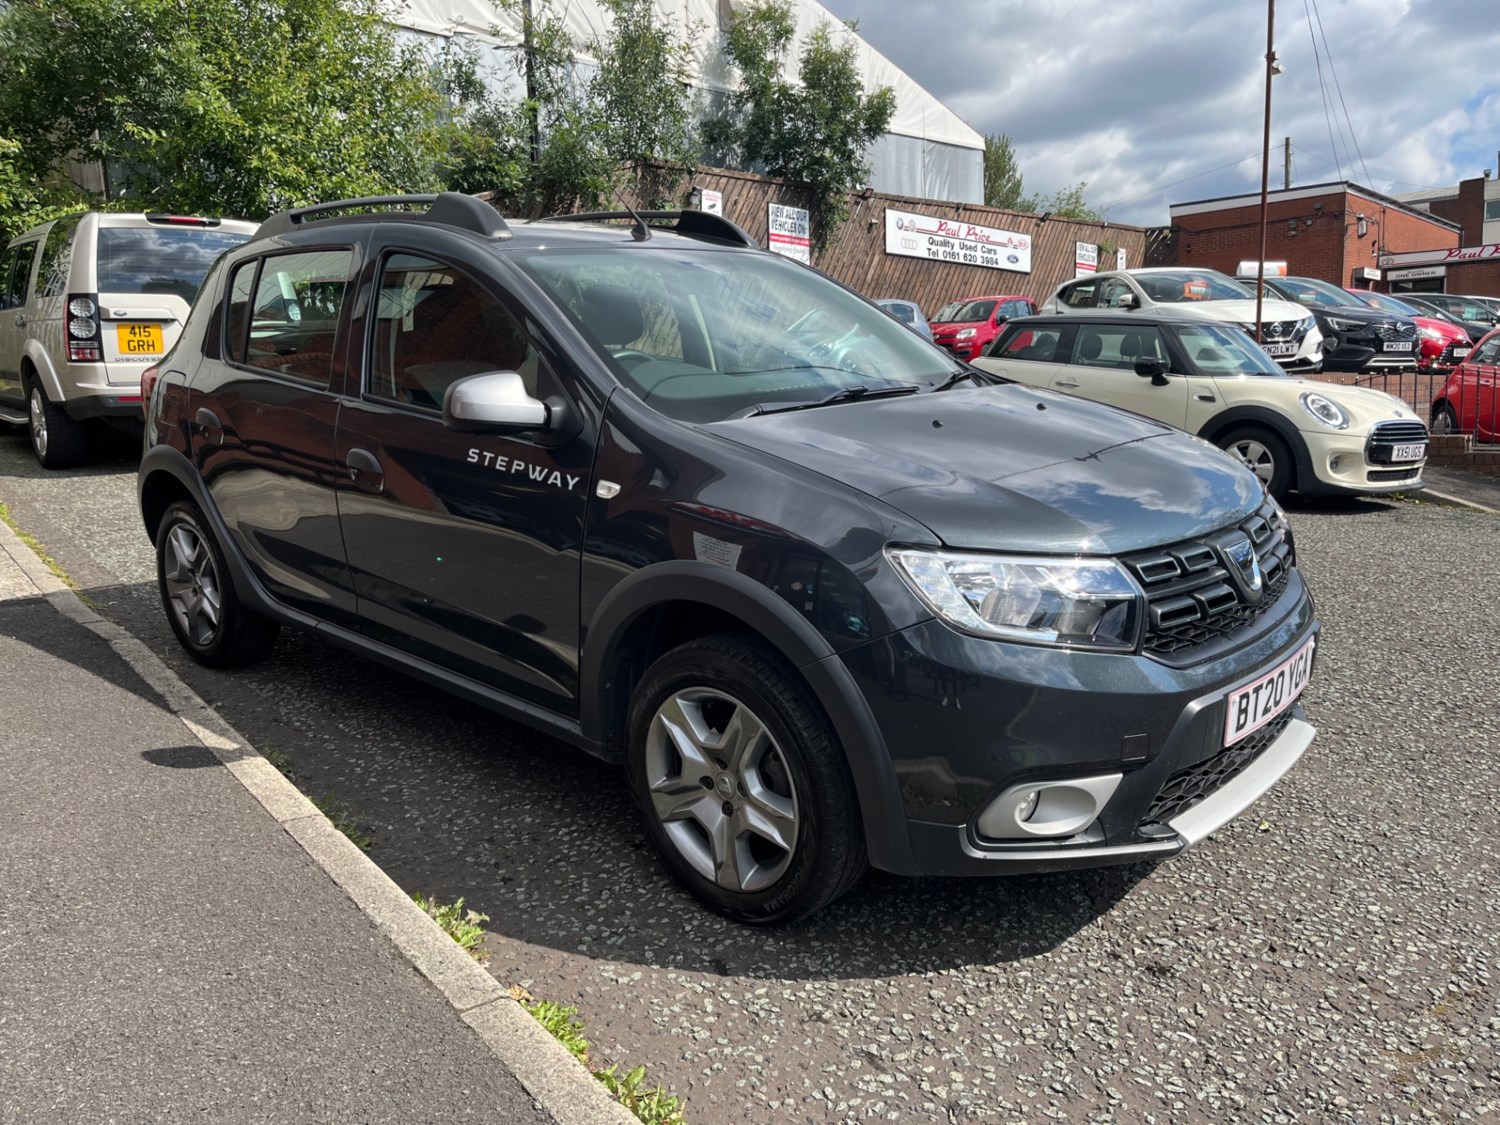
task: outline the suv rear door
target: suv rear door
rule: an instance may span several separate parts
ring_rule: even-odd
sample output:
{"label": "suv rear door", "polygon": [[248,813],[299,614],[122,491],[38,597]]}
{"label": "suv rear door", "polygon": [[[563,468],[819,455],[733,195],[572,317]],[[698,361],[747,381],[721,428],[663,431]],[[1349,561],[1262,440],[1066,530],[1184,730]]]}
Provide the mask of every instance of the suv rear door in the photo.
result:
{"label": "suv rear door", "polygon": [[[574,373],[518,300],[493,280],[506,272],[497,255],[479,257],[461,236],[424,229],[399,242],[400,232],[380,232],[362,283],[370,295],[352,329],[364,357],[340,412],[336,458],[344,473],[339,496],[340,519],[358,600],[360,627],[375,639],[560,712],[577,714],[580,552],[597,426],[582,412]],[[571,423],[545,433],[465,432],[446,427],[441,408],[446,388],[466,376],[504,370],[520,373],[531,397],[567,403]]]}
{"label": "suv rear door", "polygon": [[24,402],[20,381],[20,359],[26,336],[28,289],[40,241],[39,236],[14,243],[0,254],[0,397],[13,404]]}
{"label": "suv rear door", "polygon": [[162,220],[101,216],[95,238],[95,268],[106,378],[110,384],[136,384],[145,368],[159,360],[176,342],[199,287],[211,264],[224,252],[246,241],[250,235],[204,225],[217,220]]}

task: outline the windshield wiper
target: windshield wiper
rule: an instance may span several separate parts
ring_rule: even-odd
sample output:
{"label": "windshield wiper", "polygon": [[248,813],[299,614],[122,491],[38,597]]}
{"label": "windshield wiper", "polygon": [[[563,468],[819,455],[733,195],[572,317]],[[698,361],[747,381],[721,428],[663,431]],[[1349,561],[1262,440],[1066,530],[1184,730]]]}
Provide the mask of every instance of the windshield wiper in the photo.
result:
{"label": "windshield wiper", "polygon": [[963,368],[956,371],[943,382],[932,388],[933,392],[943,391],[951,388],[966,379],[972,380],[977,386],[985,386],[994,385],[1005,380],[998,376],[972,368]]}
{"label": "windshield wiper", "polygon": [[792,403],[758,404],[748,416],[786,412],[808,409],[871,397],[888,397],[915,393],[922,388],[913,384],[895,384],[875,388],[859,385],[843,388],[819,399]]}

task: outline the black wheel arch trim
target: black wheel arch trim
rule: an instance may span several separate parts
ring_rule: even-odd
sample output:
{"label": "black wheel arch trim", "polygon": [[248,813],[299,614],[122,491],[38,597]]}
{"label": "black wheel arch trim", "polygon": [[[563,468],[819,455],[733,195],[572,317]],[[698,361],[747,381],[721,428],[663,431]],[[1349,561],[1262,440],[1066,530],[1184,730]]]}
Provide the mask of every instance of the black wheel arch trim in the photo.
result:
{"label": "black wheel arch trim", "polygon": [[1299,490],[1303,481],[1317,481],[1306,442],[1296,428],[1277,412],[1259,406],[1239,406],[1219,413],[1201,427],[1197,435],[1216,444],[1218,436],[1227,431],[1245,425],[1261,425],[1271,430],[1286,443],[1292,454],[1296,471],[1290,487]]}
{"label": "black wheel arch trim", "polygon": [[607,593],[587,626],[580,668],[580,725],[583,736],[599,743],[609,740],[609,716],[615,713],[617,688],[610,678],[620,643],[630,626],[646,611],[670,602],[695,602],[725,612],[747,623],[800,672],[832,723],[855,782],[870,862],[879,869],[899,874],[918,874],[907,829],[907,819],[896,775],[880,727],[840,656],[816,628],[765,586],[742,573],[694,561],[676,560],[652,564],[631,574]]}

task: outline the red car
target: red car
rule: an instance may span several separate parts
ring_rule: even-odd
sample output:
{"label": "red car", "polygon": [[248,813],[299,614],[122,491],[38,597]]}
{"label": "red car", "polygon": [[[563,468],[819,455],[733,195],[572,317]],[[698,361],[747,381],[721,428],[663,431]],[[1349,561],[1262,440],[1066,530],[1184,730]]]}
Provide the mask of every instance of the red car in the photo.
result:
{"label": "red car", "polygon": [[1030,298],[1017,295],[990,295],[959,299],[946,305],[930,320],[934,342],[948,350],[961,359],[972,360],[981,354],[985,346],[995,338],[1004,324],[1014,317],[1036,314],[1036,305]]}
{"label": "red car", "polygon": [[1480,442],[1500,442],[1500,396],[1497,392],[1500,381],[1500,329],[1496,329],[1483,336],[1470,353],[1450,375],[1433,401],[1431,416],[1431,430],[1434,434],[1469,432]]}
{"label": "red car", "polygon": [[1419,309],[1402,301],[1397,296],[1365,290],[1347,289],[1347,291],[1373,309],[1412,319],[1417,325],[1419,349],[1417,365],[1419,371],[1426,373],[1450,370],[1470,353],[1471,345],[1468,333],[1456,323],[1426,315]]}

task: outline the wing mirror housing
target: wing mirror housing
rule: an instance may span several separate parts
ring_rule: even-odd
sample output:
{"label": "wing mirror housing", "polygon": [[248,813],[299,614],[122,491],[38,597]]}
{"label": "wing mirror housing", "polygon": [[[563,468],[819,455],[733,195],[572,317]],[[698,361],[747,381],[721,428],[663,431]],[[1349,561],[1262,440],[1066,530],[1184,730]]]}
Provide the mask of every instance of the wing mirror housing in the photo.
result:
{"label": "wing mirror housing", "polygon": [[548,404],[531,396],[518,373],[511,371],[493,371],[465,377],[450,384],[444,395],[442,410],[445,427],[459,431],[508,430],[513,431],[543,431],[552,427],[552,410]]}
{"label": "wing mirror housing", "polygon": [[1151,358],[1145,358],[1136,360],[1135,367],[1136,374],[1144,378],[1150,378],[1154,386],[1166,386],[1170,384],[1170,380],[1165,377],[1168,367],[1167,363],[1161,359]]}
{"label": "wing mirror housing", "polygon": [[1134,292],[1128,291],[1120,295],[1117,308],[1126,309],[1136,308],[1138,301]]}

